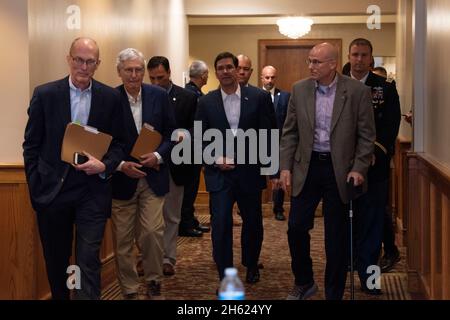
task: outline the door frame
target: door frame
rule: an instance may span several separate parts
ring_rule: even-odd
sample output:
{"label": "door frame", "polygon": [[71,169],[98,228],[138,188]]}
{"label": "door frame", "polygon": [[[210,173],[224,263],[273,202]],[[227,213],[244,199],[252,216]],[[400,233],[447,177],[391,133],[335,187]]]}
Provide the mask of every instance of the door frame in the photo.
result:
{"label": "door frame", "polygon": [[[266,56],[267,56],[267,52],[270,47],[282,48],[303,47],[312,47],[320,43],[327,42],[333,44],[338,48],[338,54],[337,69],[339,73],[342,69],[342,39],[333,39],[328,39],[258,39],[258,70],[262,70],[263,67],[267,65]],[[258,76],[258,87],[262,87],[261,79]]]}

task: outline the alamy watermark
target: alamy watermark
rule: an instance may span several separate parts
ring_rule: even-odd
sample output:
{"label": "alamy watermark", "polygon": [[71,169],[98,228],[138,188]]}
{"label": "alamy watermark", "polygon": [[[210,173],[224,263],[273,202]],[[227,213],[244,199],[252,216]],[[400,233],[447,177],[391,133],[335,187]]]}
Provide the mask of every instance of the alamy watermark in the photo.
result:
{"label": "alamy watermark", "polygon": [[381,8],[377,5],[369,5],[366,12],[369,14],[371,14],[367,19],[366,25],[369,30],[373,30],[375,29],[380,30],[381,28]]}
{"label": "alamy watermark", "polygon": [[77,289],[81,289],[81,271],[79,266],[77,265],[71,265],[67,267],[66,273],[69,274],[69,275],[66,282],[66,285],[69,290]]}
{"label": "alamy watermark", "polygon": [[379,266],[377,265],[371,265],[367,267],[366,273],[371,275],[367,278],[366,283],[366,285],[369,290],[377,289],[381,289],[381,270]]}
{"label": "alamy watermark", "polygon": [[[212,165],[216,164],[219,158],[224,157],[232,160],[234,164],[262,164],[260,169],[261,175],[273,175],[277,173],[279,169],[279,129],[258,129],[260,130],[250,129],[246,130],[238,129],[234,131],[230,129],[226,129],[225,138],[220,130],[212,128],[206,130],[202,132],[202,121],[194,121],[193,142],[192,144],[191,135],[187,130],[182,130],[184,137],[182,141],[174,146],[171,155],[172,162],[176,165],[183,164],[203,164]],[[178,141],[180,130],[176,130],[172,134],[171,141]],[[209,142],[206,146],[203,145]]]}

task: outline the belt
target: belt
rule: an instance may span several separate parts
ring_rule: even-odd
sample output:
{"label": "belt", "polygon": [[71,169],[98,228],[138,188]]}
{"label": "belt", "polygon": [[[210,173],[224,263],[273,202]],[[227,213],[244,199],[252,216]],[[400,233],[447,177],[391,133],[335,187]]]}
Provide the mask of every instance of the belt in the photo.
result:
{"label": "belt", "polygon": [[320,152],[312,151],[311,158],[311,160],[320,161],[331,161],[331,153],[329,152]]}

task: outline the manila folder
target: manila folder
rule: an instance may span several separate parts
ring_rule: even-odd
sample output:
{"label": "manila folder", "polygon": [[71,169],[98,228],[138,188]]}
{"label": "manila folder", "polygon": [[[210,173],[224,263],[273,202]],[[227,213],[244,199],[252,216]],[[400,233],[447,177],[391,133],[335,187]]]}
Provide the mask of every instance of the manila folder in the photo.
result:
{"label": "manila folder", "polygon": [[101,160],[108,150],[109,147],[112,140],[112,136],[98,131],[98,130],[92,127],[80,125],[72,122],[67,125],[65,132],[61,153],[61,159],[64,161],[72,164],[75,152],[81,153],[84,151],[90,154],[97,159]]}
{"label": "manila folder", "polygon": [[153,152],[158,148],[162,141],[162,137],[160,133],[154,129],[150,124],[144,123],[141,130],[139,135],[135,143],[131,153],[131,156],[139,160],[142,155]]}

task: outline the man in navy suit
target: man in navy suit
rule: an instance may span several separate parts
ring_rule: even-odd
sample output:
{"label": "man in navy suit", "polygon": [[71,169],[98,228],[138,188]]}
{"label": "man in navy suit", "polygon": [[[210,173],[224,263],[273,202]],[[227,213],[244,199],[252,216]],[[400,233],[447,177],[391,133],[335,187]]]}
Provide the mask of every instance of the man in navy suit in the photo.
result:
{"label": "man in navy suit", "polygon": [[[25,131],[25,139],[23,144],[25,169],[32,204],[37,213],[37,218],[50,286],[53,299],[69,299],[70,292],[66,284],[69,262],[72,251],[73,224],[76,226],[76,264],[81,270],[81,288],[75,290],[75,298],[84,299],[100,299],[100,279],[101,263],[99,257],[100,248],[106,222],[111,212],[111,187],[109,178],[123,158],[123,114],[119,95],[116,90],[96,81],[92,78],[99,64],[99,48],[94,40],[87,38],[77,38],[72,43],[67,59],[71,75],[60,80],[38,86],[34,91],[28,111],[29,118]],[[113,140],[107,152],[102,159],[97,159],[88,154],[89,161],[80,165],[72,165],[61,161],[61,150],[65,128],[71,121],[97,128],[101,132],[113,135]]]}
{"label": "man in navy suit", "polygon": [[[166,197],[166,199],[163,209],[163,213],[166,226],[164,233],[164,258],[163,271],[164,275],[171,276],[175,274],[176,254],[176,245],[179,228],[184,191],[184,187],[188,182],[192,175],[190,165],[176,165],[169,161],[170,177],[170,190]],[[169,94],[169,103],[174,111],[176,128],[192,131],[197,104],[197,98],[195,94],[176,85],[170,79],[171,73],[169,61],[166,57],[160,56],[153,56],[148,62],[147,67],[149,78],[151,83],[164,89]],[[179,234],[183,236],[202,237],[202,232],[196,229],[191,229],[185,234]],[[180,139],[182,139],[183,132],[179,131]]]}
{"label": "man in navy suit", "polygon": [[[147,294],[149,298],[156,298],[161,295],[161,282],[163,275],[163,237],[164,227],[163,208],[165,196],[169,191],[169,170],[168,165],[172,147],[171,134],[175,127],[173,111],[169,103],[168,94],[161,88],[143,83],[146,63],[141,52],[132,48],[127,48],[120,52],[117,59],[117,71],[124,84],[117,88],[120,93],[124,107],[125,130],[127,134],[125,149],[128,156],[122,161],[113,177],[113,208],[112,217],[118,278],[123,293],[126,299],[137,299],[140,282],[136,267],[134,252],[134,241],[138,243],[142,256],[145,281],[147,285]],[[162,141],[155,151],[147,153],[136,159],[129,155],[141,130],[144,125],[149,125],[162,135]]]}
{"label": "man in navy suit", "polygon": [[[287,107],[289,102],[290,94],[289,92],[282,91],[275,87],[277,76],[277,71],[274,67],[269,65],[264,67],[261,72],[261,81],[263,86],[263,90],[268,91],[271,95],[272,100],[274,107],[277,125],[277,127],[280,131],[280,138],[282,133],[282,129],[286,118],[287,111]],[[272,194],[273,206],[273,210],[276,219],[281,221],[285,220],[283,204],[284,200],[284,190],[281,188],[274,189]]]}
{"label": "man in navy suit", "polygon": [[[266,177],[261,175],[261,164],[248,164],[251,148],[247,140],[244,150],[247,163],[237,163],[241,155],[220,150],[214,155],[215,163],[205,166],[205,175],[206,189],[210,193],[212,218],[211,217],[213,253],[213,257],[217,267],[220,280],[224,277],[224,269],[233,266],[233,257],[232,212],[234,203],[237,202],[243,222],[241,239],[242,253],[242,264],[247,267],[246,281],[251,284],[259,281],[260,274],[257,266],[263,239],[263,228],[261,204],[261,194],[266,185]],[[251,87],[243,87],[238,84],[237,75],[238,60],[234,55],[225,51],[217,56],[214,64],[216,76],[220,83],[220,88],[209,93],[199,100],[198,109],[195,119],[202,122],[202,131],[213,129],[219,130],[224,138],[227,131],[234,136],[233,143],[237,140],[239,135],[248,130],[271,129],[274,120],[270,119],[272,104],[269,95],[260,89]]]}

